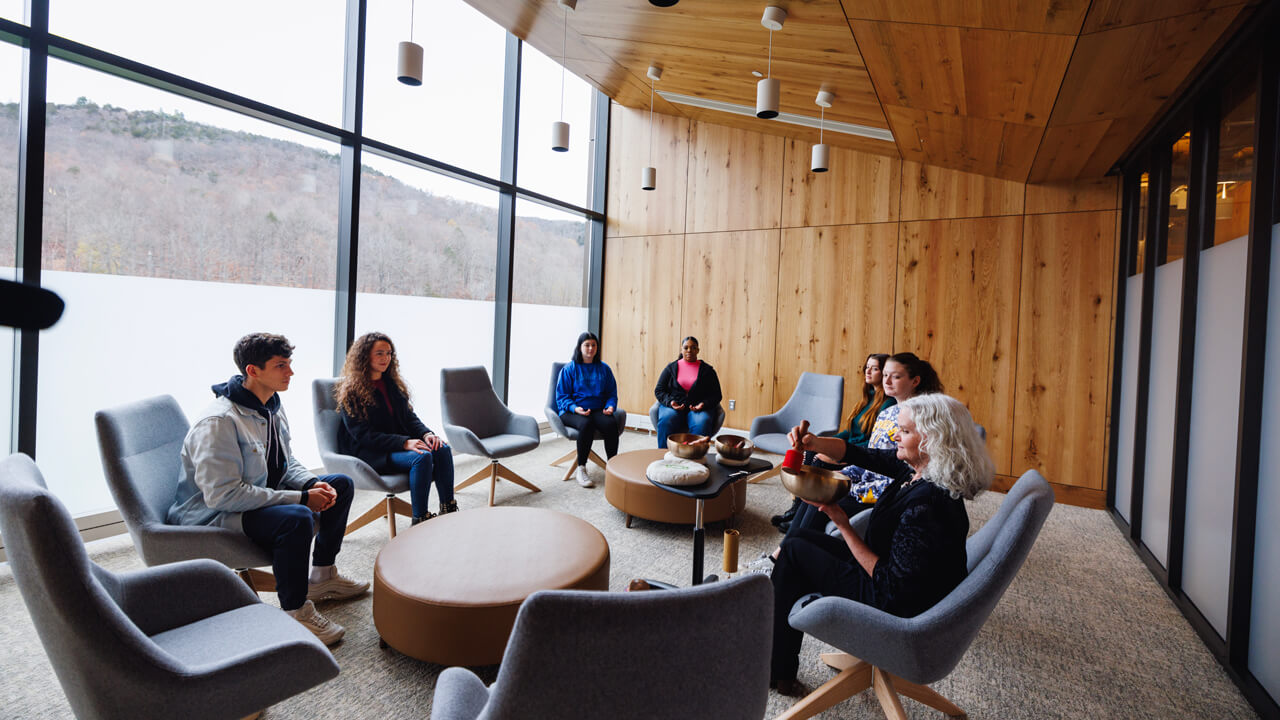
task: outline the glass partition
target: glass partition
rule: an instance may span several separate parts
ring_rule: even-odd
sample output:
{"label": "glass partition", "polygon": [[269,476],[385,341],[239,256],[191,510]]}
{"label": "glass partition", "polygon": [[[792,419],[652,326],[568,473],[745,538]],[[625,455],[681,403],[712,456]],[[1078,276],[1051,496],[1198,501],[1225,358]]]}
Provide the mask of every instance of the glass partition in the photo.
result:
{"label": "glass partition", "polygon": [[[517,202],[516,241],[514,256],[509,387],[509,404],[517,412],[543,419],[550,379],[550,364],[570,360],[577,337],[587,329],[586,287],[589,262],[587,247],[589,222],[581,216],[550,209],[536,203],[521,200]],[[602,357],[607,363],[611,353],[629,352],[628,348],[602,348]]]}
{"label": "glass partition", "polygon": [[1168,232],[1165,258],[1156,258],[1161,264],[1183,258],[1186,251],[1188,204],[1190,192],[1190,157],[1191,135],[1188,131],[1173,144],[1171,155],[1170,191],[1168,202]]}
{"label": "glass partition", "polygon": [[214,5],[166,0],[53,0],[50,4],[49,30],[54,34],[209,85],[336,126],[341,122],[346,0],[224,0]]}
{"label": "glass partition", "polygon": [[1223,112],[1219,130],[1218,166],[1215,190],[1215,217],[1213,243],[1218,245],[1246,236],[1249,230],[1254,159],[1254,120],[1257,98],[1252,72],[1240,76],[1223,91],[1222,102]]}
{"label": "glass partition", "polygon": [[430,428],[441,430],[439,406],[440,369],[481,364],[492,372],[498,219],[498,193],[378,156],[367,156],[361,177],[360,233],[356,335],[375,330],[388,334],[394,340],[403,378],[409,386],[416,412]]}
{"label": "glass partition", "polygon": [[310,467],[320,466],[312,429],[310,380],[331,373],[338,211],[339,148],[297,133],[292,141],[276,139],[289,131],[57,60],[49,60],[43,254],[43,284],[61,294],[67,305],[62,322],[41,335],[36,453],[50,485],[76,515],[115,507],[101,477],[92,416],[99,409],[159,394],[173,395],[192,418],[213,398],[209,388],[237,372],[230,355],[235,341],[251,331],[284,333],[295,344],[293,389],[282,397],[293,431],[295,455]]}
{"label": "glass partition", "polygon": [[1145,253],[1147,245],[1147,233],[1149,221],[1148,213],[1150,174],[1144,171],[1140,176],[1139,189],[1139,198],[1137,244],[1135,259],[1135,265],[1131,274],[1140,274],[1144,271]]}

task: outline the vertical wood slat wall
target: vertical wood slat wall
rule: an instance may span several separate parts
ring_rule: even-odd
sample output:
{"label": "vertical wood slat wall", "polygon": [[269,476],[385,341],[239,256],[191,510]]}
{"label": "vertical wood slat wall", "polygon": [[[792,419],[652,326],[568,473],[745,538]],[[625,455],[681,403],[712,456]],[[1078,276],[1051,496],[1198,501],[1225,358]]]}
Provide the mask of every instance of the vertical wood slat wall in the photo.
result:
{"label": "vertical wood slat wall", "polygon": [[985,429],[1002,487],[1033,466],[1056,485],[1062,501],[1099,507],[1103,505],[1119,198],[1115,177],[1061,185],[1030,185],[832,147],[830,173],[809,172],[809,144],[713,124],[654,114],[652,159],[659,175],[656,191],[639,190],[641,170],[649,161],[647,112],[612,106],[602,326],[603,355],[618,377],[621,406],[643,415],[653,402],[653,387],[663,366],[676,357],[681,337],[695,335],[737,408],[727,412],[726,426],[746,429],[756,416],[773,412],[787,400],[803,370],[844,375],[846,412],[855,401],[867,352],[914,351],[934,363],[950,393],[964,401]]}

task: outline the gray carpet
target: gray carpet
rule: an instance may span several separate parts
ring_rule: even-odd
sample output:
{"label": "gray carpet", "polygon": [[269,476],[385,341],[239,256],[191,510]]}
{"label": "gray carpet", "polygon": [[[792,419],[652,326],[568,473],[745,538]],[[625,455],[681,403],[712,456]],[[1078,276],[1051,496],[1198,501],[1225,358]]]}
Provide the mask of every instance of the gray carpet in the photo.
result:
{"label": "gray carpet", "polygon": [[[933,687],[976,718],[1247,718],[1255,714],[1103,512],[1059,505],[1051,514],[1028,561],[954,673]],[[311,692],[268,709],[267,720],[326,718],[428,718],[436,676],[442,669],[379,648],[367,597],[344,603],[324,603],[320,610],[348,628],[345,640],[333,650],[343,672],[337,679]],[[533,494],[503,481],[498,487],[499,504],[554,508],[583,518],[600,529],[611,547],[611,588],[622,589],[631,577],[651,577],[687,585],[691,567],[691,528],[636,520],[625,529],[623,516],[603,499],[603,471],[590,466],[598,487],[589,490],[559,479],[563,470],[546,465],[571,447],[566,441],[546,436],[540,449],[512,460],[508,465],[544,490]],[[7,564],[0,564],[0,716],[18,718],[66,718],[71,713],[23,606]],[[788,505],[789,497],[775,479],[749,488],[747,508],[733,523],[742,532],[742,563],[775,545],[780,538],[767,519]],[[376,553],[386,541],[385,524],[373,524],[348,537],[338,564],[349,575],[369,579]],[[92,559],[113,571],[141,567],[126,535],[90,543]],[[823,645],[806,637],[799,680],[811,690],[833,675],[817,661]],[[821,715],[825,718],[883,718],[876,700],[869,691]],[[971,524],[976,530],[991,514],[1004,496],[990,492],[970,505]],[[723,522],[708,526],[707,571],[719,571]],[[462,510],[485,505],[488,489],[480,483],[459,493]],[[652,447],[654,437],[630,432],[623,437],[622,450]],[[936,718],[939,714],[912,701],[903,700],[911,718]],[[457,465],[459,479],[481,466],[479,458],[463,457]],[[788,708],[791,700],[770,694],[769,718]],[[359,493],[353,515],[379,500],[374,493]],[[593,668],[568,666],[565,670],[590,683]],[[483,668],[480,676],[491,683],[497,668]]]}

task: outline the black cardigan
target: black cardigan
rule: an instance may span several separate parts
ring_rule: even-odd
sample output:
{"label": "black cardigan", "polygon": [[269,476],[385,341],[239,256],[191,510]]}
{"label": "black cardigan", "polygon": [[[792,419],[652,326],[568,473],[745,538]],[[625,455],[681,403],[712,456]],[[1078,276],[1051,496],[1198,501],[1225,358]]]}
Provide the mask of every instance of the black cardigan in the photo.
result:
{"label": "black cardigan", "polygon": [[930,608],[952,591],[967,575],[966,541],[969,525],[964,501],[934,483],[922,480],[904,488],[915,472],[896,457],[896,449],[874,450],[847,444],[844,461],[893,478],[873,508],[864,539],[878,560],[871,577],[870,596],[859,599],[900,617],[913,617]]}
{"label": "black cardigan", "polygon": [[675,401],[689,406],[704,402],[709,409],[719,405],[722,399],[722,393],[718,377],[713,367],[705,361],[700,362],[698,375],[688,392],[678,384],[678,360],[670,362],[663,370],[655,388],[655,396],[661,405],[669,407]]}
{"label": "black cardigan", "polygon": [[404,450],[405,440],[421,438],[430,431],[414,412],[405,397],[392,382],[384,382],[393,412],[389,412],[387,406],[375,390],[375,403],[366,408],[366,417],[362,419],[351,416],[339,407],[338,412],[342,422],[342,429],[339,433],[338,444],[339,452],[358,457],[378,469],[384,467],[389,453]]}

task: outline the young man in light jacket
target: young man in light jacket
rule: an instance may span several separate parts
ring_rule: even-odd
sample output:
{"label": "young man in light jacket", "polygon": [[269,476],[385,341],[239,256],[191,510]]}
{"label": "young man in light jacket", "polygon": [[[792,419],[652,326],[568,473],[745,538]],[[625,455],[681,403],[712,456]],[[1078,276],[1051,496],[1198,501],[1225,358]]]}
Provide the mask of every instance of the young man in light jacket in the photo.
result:
{"label": "young man in light jacket", "polygon": [[[234,361],[242,373],[212,388],[216,398],[195,422],[183,441],[181,475],[174,503],[168,511],[167,522],[185,525],[214,525],[242,531],[257,544],[272,553],[279,602],[282,608],[329,645],[341,639],[345,629],[318,613],[312,601],[351,598],[367,592],[368,582],[356,582],[337,573],[334,563],[342,543],[353,493],[353,482],[344,475],[315,476],[291,455],[288,424],[278,393],[287,390],[293,373],[291,366],[292,347],[284,336],[255,332],[240,339],[234,349]],[[310,574],[307,570],[313,535],[316,541]]]}

